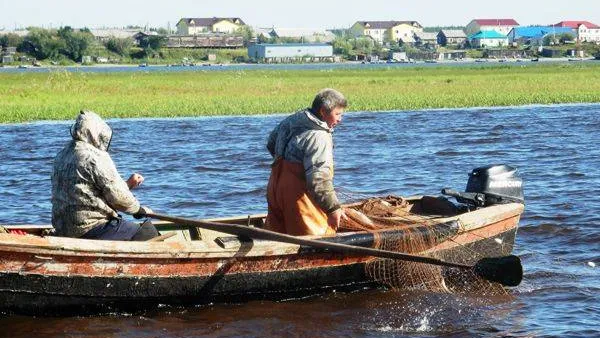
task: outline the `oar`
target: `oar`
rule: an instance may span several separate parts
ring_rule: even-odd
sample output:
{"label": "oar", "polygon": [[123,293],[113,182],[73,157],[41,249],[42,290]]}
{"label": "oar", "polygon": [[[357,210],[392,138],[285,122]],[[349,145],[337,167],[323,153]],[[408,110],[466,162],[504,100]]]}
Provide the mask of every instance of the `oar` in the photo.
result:
{"label": "oar", "polygon": [[302,238],[258,228],[231,224],[196,220],[166,215],[152,213],[148,213],[144,216],[180,224],[185,224],[238,236],[245,236],[251,238],[301,245],[333,251],[345,254],[365,255],[369,256],[415,262],[471,270],[484,279],[500,283],[506,286],[518,286],[522,280],[523,270],[519,257],[512,255],[501,257],[482,258],[475,265],[471,265],[449,262],[434,258],[376,249]]}

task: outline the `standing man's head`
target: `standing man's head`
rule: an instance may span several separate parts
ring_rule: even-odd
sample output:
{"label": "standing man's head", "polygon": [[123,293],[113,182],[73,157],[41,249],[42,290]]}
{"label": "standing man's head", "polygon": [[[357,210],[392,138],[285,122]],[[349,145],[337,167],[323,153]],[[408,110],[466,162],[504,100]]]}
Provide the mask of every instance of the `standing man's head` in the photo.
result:
{"label": "standing man's head", "polygon": [[331,88],[327,88],[321,90],[314,98],[311,109],[313,113],[326,123],[331,129],[341,122],[344,110],[347,106],[347,101],[341,93]]}

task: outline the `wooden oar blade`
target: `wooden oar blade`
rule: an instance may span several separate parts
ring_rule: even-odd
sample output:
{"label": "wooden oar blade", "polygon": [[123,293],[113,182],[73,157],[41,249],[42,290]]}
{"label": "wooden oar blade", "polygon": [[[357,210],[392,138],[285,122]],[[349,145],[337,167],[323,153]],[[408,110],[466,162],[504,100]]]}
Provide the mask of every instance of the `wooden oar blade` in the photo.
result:
{"label": "wooden oar blade", "polygon": [[508,255],[510,256],[484,258],[478,261],[474,267],[474,270],[476,274],[487,280],[500,283],[505,286],[510,286],[512,287],[517,286],[521,283],[523,276],[523,269],[520,258],[514,255]]}

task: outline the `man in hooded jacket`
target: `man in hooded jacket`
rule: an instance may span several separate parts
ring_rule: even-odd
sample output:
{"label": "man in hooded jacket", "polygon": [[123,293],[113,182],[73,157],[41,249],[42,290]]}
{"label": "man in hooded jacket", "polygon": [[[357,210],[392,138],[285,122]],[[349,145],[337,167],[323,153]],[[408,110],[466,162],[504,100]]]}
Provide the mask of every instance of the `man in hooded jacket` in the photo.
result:
{"label": "man in hooded jacket", "polygon": [[124,220],[117,212],[121,211],[136,216],[152,212],[149,208],[141,206],[130,190],[140,185],[143,181],[143,176],[134,173],[126,182],[121,178],[108,152],[109,145],[112,138],[112,130],[96,113],[89,111],[81,111],[71,129],[72,140],[57,154],[54,160],[52,178],[52,223],[58,235],[78,238],[133,241],[141,241],[150,239],[159,235],[155,227],[147,219],[142,225]]}
{"label": "man in hooded jacket", "polygon": [[341,122],[342,114],[347,105],[347,101],[341,93],[333,89],[323,89],[315,97],[311,107],[300,111],[287,117],[271,132],[266,147],[274,158],[267,190],[268,212],[265,228],[271,230],[292,235],[335,235],[341,220],[346,217],[333,187],[333,143],[332,136],[333,128]]}

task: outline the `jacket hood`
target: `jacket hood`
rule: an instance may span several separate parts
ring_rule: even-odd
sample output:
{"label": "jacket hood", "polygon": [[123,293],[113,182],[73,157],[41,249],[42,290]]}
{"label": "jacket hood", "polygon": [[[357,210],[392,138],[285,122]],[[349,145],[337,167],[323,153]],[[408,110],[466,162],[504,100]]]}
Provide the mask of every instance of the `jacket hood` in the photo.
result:
{"label": "jacket hood", "polygon": [[315,130],[323,130],[328,132],[332,132],[334,130],[331,128],[329,128],[326,122],[321,120],[310,111],[310,109],[306,109],[296,114],[294,123],[295,122],[296,126],[308,130],[314,129]]}
{"label": "jacket hood", "polygon": [[100,150],[107,151],[112,137],[112,129],[102,120],[100,116],[93,112],[89,111],[81,111],[71,129],[71,136],[76,141],[81,141],[89,144]]}

